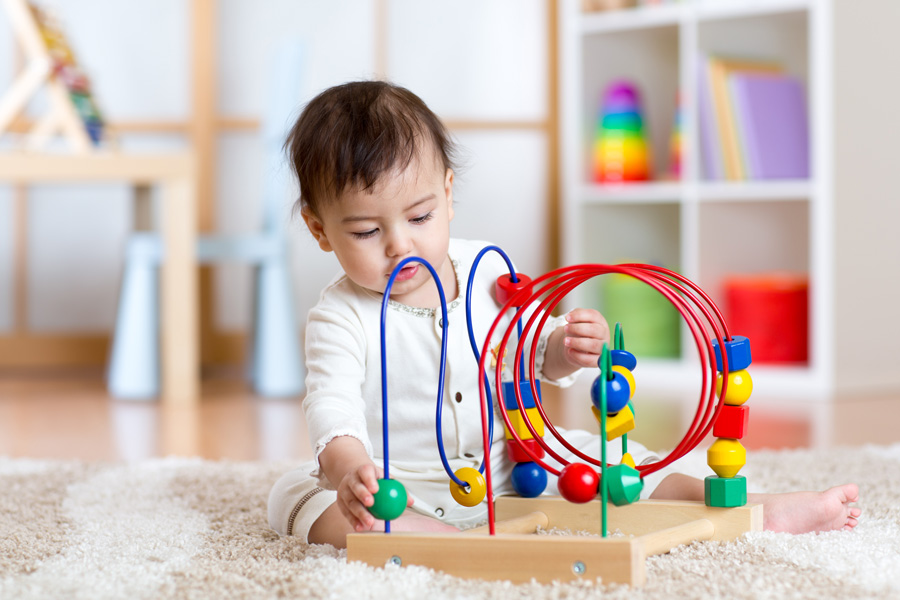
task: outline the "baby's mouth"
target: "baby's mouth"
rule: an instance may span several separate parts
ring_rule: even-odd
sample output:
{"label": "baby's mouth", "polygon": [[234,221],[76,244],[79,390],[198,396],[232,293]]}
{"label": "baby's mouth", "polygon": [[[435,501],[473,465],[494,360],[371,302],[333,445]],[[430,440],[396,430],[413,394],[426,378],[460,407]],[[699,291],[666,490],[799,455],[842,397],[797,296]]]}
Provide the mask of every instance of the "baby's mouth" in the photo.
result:
{"label": "baby's mouth", "polygon": [[418,272],[419,266],[418,264],[411,264],[404,267],[396,274],[394,282],[400,282],[408,280],[415,276]]}

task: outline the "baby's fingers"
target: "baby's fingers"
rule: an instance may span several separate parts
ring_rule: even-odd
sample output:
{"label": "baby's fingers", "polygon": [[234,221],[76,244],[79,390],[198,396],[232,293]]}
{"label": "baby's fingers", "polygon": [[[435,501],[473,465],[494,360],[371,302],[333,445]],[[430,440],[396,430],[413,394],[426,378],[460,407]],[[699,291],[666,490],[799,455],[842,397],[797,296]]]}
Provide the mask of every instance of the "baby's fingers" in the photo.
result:
{"label": "baby's fingers", "polygon": [[602,348],[602,343],[609,343],[608,330],[604,325],[599,323],[580,322],[578,323],[570,323],[565,326],[565,333],[567,337],[574,338],[582,338],[591,340],[596,342],[598,348]]}
{"label": "baby's fingers", "polygon": [[604,331],[608,334],[609,328],[606,320],[601,313],[593,309],[576,308],[565,315],[566,321],[571,324],[578,323],[592,323],[601,325]]}
{"label": "baby's fingers", "polygon": [[591,368],[596,367],[600,356],[600,350],[596,348],[597,344],[593,341],[580,338],[567,338],[565,340],[566,349],[565,347],[566,359],[573,365],[583,368]]}
{"label": "baby's fingers", "polygon": [[597,311],[590,309],[575,309],[566,315],[567,324],[564,330],[565,336],[564,341],[566,361],[575,366],[585,368],[596,367],[603,345],[609,343],[609,329],[605,318]]}
{"label": "baby's fingers", "polygon": [[[371,464],[367,464],[358,468],[356,475],[369,494],[375,494],[378,490],[378,480],[382,473],[381,469],[378,468]],[[358,493],[357,495],[362,499],[362,497]]]}
{"label": "baby's fingers", "polygon": [[[344,494],[339,494],[338,504],[342,513],[355,531],[364,531],[372,529],[375,524],[375,518],[371,514],[363,503],[348,489]],[[370,505],[374,503],[374,499],[370,497],[371,501]]]}

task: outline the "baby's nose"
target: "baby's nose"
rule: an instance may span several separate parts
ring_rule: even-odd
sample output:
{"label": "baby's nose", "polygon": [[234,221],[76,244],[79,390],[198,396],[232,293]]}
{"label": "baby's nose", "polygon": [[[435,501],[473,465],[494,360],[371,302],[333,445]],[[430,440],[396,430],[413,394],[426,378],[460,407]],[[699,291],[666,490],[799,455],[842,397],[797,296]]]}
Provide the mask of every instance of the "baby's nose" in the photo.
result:
{"label": "baby's nose", "polygon": [[411,252],[413,246],[411,237],[400,232],[396,232],[389,235],[386,251],[390,257],[403,256]]}

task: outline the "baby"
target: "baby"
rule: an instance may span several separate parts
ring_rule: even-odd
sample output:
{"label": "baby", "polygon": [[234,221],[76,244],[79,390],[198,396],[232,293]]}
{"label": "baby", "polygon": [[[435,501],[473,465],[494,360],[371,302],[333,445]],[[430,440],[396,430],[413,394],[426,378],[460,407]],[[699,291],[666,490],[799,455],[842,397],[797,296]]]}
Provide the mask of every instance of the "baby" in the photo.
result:
{"label": "baby", "polygon": [[[343,270],[322,292],[319,302],[310,312],[306,333],[307,394],[303,405],[316,458],[284,476],[274,485],[269,498],[269,523],[279,533],[344,548],[348,533],[384,528],[369,512],[382,472],[382,434],[380,324],[382,299],[391,273],[403,259],[414,256],[427,260],[436,270],[448,302],[448,351],[440,433],[451,470],[480,466],[483,456],[478,370],[469,345],[463,307],[467,283],[476,255],[487,243],[450,238],[450,224],[453,219],[454,147],[443,124],[417,96],[403,88],[381,81],[363,81],[332,87],[311,100],[298,119],[286,144],[300,187],[299,212],[322,251],[334,252]],[[435,436],[435,404],[442,330],[439,292],[427,267],[411,262],[398,273],[391,289],[386,329],[392,477],[404,483],[409,496],[407,510],[391,524],[394,530],[451,531],[485,520],[486,504],[463,508],[452,499]],[[549,318],[537,339],[535,371],[544,384],[569,385],[581,368],[596,368],[599,354],[610,337],[607,322],[595,309],[574,309],[562,317]],[[748,502],[764,504],[764,527],[776,531],[800,532],[854,528],[860,514],[857,485],[847,484],[824,491],[749,495]],[[492,285],[508,268],[501,258],[490,252],[479,264],[472,286],[473,329],[480,344],[499,311]],[[703,481],[666,469],[645,478],[643,498],[704,500]],[[506,454],[502,420],[495,409],[491,461],[495,496],[513,493],[509,480],[513,465]],[[598,454],[599,436],[583,430],[561,431],[570,444],[593,457]],[[630,440],[628,449],[638,466],[660,460],[651,452]],[[549,435],[546,443],[568,460],[575,460],[573,453]],[[609,443],[607,459],[612,464],[621,461],[621,444]],[[506,380],[512,379],[510,367],[498,361]],[[546,491],[557,493],[554,477]]]}

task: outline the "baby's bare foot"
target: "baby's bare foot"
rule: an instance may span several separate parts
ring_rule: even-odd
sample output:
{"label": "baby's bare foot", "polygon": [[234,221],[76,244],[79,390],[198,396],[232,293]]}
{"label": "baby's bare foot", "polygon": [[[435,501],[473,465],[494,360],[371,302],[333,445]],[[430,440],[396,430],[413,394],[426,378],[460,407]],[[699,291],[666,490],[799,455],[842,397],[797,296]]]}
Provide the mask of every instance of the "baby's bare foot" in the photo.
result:
{"label": "baby's bare foot", "polygon": [[797,492],[778,494],[751,494],[748,501],[764,504],[764,529],[777,532],[800,533],[840,530],[850,530],[857,525],[861,509],[849,506],[858,500],[858,487],[854,484],[845,484],[820,492]]}

